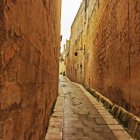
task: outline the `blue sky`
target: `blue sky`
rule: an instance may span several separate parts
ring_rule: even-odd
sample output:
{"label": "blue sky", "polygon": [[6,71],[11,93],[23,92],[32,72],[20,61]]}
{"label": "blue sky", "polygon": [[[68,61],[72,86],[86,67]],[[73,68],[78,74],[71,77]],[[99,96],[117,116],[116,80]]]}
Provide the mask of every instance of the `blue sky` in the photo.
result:
{"label": "blue sky", "polygon": [[82,1],[83,0],[62,0],[62,8],[61,23],[61,34],[63,37],[61,45],[61,49],[62,47],[61,51],[63,50],[63,46],[65,43],[67,38],[68,40],[70,36],[70,31],[72,23],[74,19],[79,8]]}

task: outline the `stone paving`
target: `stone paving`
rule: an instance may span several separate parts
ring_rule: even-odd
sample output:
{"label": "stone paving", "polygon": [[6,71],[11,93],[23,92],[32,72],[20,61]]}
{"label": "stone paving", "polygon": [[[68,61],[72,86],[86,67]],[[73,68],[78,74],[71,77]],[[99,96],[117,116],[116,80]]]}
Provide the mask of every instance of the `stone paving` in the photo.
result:
{"label": "stone paving", "polygon": [[59,95],[56,102],[53,113],[50,120],[49,125],[47,132],[47,134],[45,140],[62,140],[62,134],[63,118],[63,111],[64,99],[64,95],[62,91],[62,89],[60,86],[59,91]]}
{"label": "stone paving", "polygon": [[45,140],[62,140],[60,139],[67,140],[132,140],[131,136],[126,132],[124,128],[120,125],[118,123],[108,111],[91,95],[81,86],[77,84],[70,82],[67,78],[61,77],[60,79],[59,94],[55,107],[54,112],[50,120],[50,124],[48,130]]}

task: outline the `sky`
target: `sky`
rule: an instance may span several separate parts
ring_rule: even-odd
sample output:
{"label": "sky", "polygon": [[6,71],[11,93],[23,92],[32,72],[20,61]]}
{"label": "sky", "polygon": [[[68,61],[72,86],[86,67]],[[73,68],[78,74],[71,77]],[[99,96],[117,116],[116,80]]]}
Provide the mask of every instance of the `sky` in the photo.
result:
{"label": "sky", "polygon": [[63,51],[63,47],[66,41],[66,39],[69,39],[70,35],[71,26],[75,17],[77,13],[79,8],[82,1],[83,0],[62,0],[62,7],[61,22],[61,32],[62,38],[61,47],[61,51]]}

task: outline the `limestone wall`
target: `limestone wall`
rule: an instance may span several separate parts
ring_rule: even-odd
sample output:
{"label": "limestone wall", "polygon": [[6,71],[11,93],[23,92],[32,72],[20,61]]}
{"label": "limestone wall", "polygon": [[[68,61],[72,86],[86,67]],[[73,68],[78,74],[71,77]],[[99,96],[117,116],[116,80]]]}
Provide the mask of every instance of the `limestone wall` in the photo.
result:
{"label": "limestone wall", "polygon": [[[73,80],[79,83],[82,83],[90,87],[95,89],[110,99],[115,103],[125,108],[129,111],[140,117],[140,85],[139,87],[140,79],[140,4],[139,0],[131,1],[133,0],[117,0],[113,1],[107,0],[106,1],[102,0],[83,0],[82,6],[84,10],[85,14],[78,14],[73,23],[72,28],[74,28],[77,22],[79,23],[79,29],[80,27],[84,30],[78,35],[76,45],[72,45],[74,44],[72,39],[70,41],[70,54],[74,54],[75,48],[81,48],[85,52],[80,51],[78,56],[74,60],[69,56],[71,66],[74,69],[70,77]],[[82,82],[78,77],[74,79],[76,70],[76,75],[80,75],[80,69],[75,67],[75,63],[82,63],[83,67],[82,72]],[[82,23],[75,20],[83,19],[82,15],[86,15],[84,21],[84,28]],[[72,29],[71,38],[74,38],[77,28],[76,27],[74,31]]]}
{"label": "limestone wall", "polygon": [[60,9],[61,4],[60,0],[5,0],[1,0],[0,3],[0,140],[40,140],[44,139],[48,122],[49,117],[55,100],[57,95],[58,83],[58,68],[59,58],[60,36]]}

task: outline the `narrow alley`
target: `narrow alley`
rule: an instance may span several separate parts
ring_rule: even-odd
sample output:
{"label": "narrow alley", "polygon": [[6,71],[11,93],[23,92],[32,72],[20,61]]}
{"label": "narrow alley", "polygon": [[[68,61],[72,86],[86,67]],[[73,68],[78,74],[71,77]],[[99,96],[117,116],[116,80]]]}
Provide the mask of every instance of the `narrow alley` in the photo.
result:
{"label": "narrow alley", "polygon": [[60,80],[59,89],[59,94],[50,122],[47,135],[45,140],[62,140],[60,139],[67,140],[133,140],[133,139],[126,131],[100,103],[88,92],[81,85],[74,83],[70,81],[65,77],[60,76]]}
{"label": "narrow alley", "polygon": [[140,0],[0,0],[0,140],[134,140],[140,140]]}

